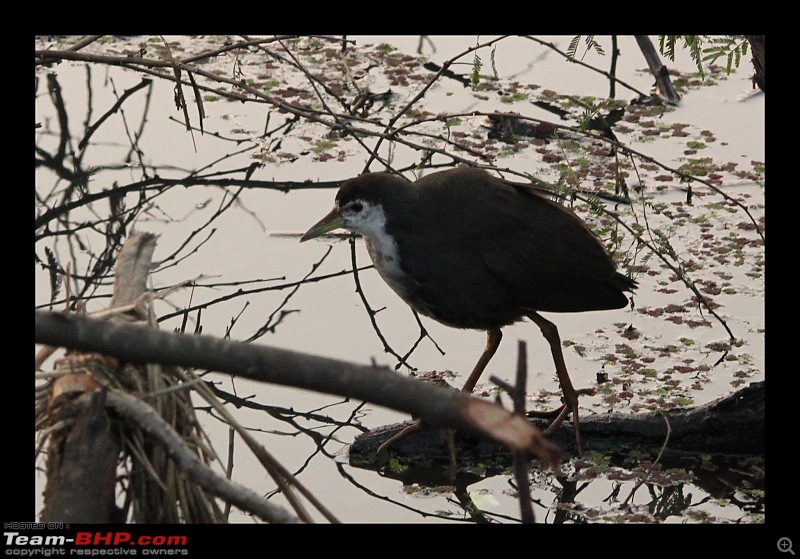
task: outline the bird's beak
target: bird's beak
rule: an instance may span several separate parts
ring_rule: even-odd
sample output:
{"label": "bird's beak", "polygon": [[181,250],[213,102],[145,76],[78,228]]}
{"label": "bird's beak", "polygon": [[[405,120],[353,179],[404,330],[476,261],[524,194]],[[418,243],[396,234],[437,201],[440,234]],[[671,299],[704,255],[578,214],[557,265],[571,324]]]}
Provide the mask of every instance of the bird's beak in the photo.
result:
{"label": "bird's beak", "polygon": [[344,222],[339,213],[338,207],[334,207],[332,211],[309,229],[301,238],[300,243],[320,236],[331,231],[344,226]]}

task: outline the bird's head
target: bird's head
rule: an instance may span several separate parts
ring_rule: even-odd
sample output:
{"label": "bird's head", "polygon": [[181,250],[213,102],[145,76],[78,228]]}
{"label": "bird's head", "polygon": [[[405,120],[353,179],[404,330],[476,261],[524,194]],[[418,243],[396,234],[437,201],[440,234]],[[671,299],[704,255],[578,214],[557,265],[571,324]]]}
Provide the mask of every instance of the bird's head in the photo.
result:
{"label": "bird's head", "polygon": [[315,224],[301,237],[300,242],[312,239],[339,228],[344,228],[370,238],[386,232],[386,215],[384,208],[403,187],[410,184],[407,180],[388,173],[368,173],[344,182],[337,194],[333,210]]}

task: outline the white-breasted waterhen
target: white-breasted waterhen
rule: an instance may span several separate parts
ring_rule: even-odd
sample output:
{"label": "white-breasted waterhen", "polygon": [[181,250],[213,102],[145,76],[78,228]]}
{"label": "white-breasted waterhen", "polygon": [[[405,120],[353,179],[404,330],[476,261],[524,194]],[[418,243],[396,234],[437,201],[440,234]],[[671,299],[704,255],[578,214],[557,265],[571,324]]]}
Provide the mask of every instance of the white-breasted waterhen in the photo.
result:
{"label": "white-breasted waterhen", "polygon": [[344,182],[337,194],[333,210],[303,234],[302,242],[341,227],[362,235],[376,270],[395,292],[416,311],[451,327],[487,331],[487,345],[462,389],[471,393],[502,339],[501,328],[527,317],[536,323],[550,346],[564,400],[546,434],[560,425],[568,413],[572,412],[579,454],[581,449],[578,413],[578,396],[568,376],[557,327],[538,312],[579,312],[623,308],[629,301],[623,291],[633,291],[637,282],[618,272],[615,264],[599,240],[578,216],[536,187],[502,180],[476,168],[462,167],[430,174],[415,182],[386,172],[368,173]]}

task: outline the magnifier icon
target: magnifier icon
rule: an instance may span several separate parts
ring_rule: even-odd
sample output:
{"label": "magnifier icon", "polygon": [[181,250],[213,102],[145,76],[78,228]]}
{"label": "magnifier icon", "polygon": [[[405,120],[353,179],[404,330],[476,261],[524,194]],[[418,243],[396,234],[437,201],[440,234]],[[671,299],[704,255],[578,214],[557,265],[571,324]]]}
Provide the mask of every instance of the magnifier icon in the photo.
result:
{"label": "magnifier icon", "polygon": [[794,557],[795,554],[792,548],[793,546],[792,541],[787,537],[782,537],[778,539],[777,543],[778,551],[791,553]]}

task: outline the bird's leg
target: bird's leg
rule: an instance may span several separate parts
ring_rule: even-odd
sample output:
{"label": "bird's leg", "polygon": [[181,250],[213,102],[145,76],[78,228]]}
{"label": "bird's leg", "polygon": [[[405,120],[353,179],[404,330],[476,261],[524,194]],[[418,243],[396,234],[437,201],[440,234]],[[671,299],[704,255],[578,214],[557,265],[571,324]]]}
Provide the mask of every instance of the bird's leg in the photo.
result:
{"label": "bird's leg", "polygon": [[552,424],[545,430],[544,434],[549,434],[561,424],[568,413],[572,412],[577,444],[578,456],[582,456],[581,442],[578,411],[578,396],[570,380],[561,348],[561,343],[557,328],[554,324],[534,311],[529,311],[527,315],[540,329],[543,335],[550,345],[552,355],[565,402]]}
{"label": "bird's leg", "polygon": [[487,344],[483,352],[468,379],[462,389],[463,392],[471,393],[488,363],[495,353],[502,339],[502,333],[500,328],[494,328],[487,331]]}
{"label": "bird's leg", "polygon": [[[471,393],[479,379],[486,366],[496,352],[502,338],[502,333],[500,328],[495,328],[487,331],[487,344],[483,352],[465,384],[462,389],[462,392]],[[418,420],[414,423],[407,426],[382,444],[377,450],[377,454],[385,453],[388,448],[399,440],[422,428],[422,423]],[[454,448],[451,444],[450,448],[451,456],[451,468],[455,461]]]}

